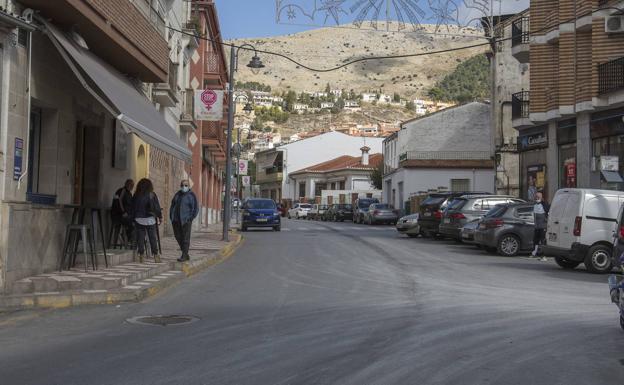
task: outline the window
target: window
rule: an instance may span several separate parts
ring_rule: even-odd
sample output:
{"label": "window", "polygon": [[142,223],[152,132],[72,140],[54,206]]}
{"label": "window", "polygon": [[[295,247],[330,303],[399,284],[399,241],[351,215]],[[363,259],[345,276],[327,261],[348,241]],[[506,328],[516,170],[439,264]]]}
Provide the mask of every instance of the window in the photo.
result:
{"label": "window", "polygon": [[516,209],[515,217],[516,215],[516,217],[525,221],[532,222],[533,220],[533,207],[521,207]]}
{"label": "window", "polygon": [[299,192],[298,196],[299,198],[303,198],[307,195],[305,194],[306,188],[306,184],[305,182],[301,182],[300,184],[299,182]]}
{"label": "window", "polygon": [[454,192],[470,191],[470,179],[451,179],[451,191]]}
{"label": "window", "polygon": [[340,184],[340,190],[345,190],[346,183],[345,181],[341,181]]}

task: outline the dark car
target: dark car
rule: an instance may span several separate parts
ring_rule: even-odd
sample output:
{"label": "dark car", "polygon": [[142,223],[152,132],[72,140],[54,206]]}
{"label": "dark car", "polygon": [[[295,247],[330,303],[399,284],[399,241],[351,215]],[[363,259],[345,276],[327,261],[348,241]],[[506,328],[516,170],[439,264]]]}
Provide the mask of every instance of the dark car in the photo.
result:
{"label": "dark car", "polygon": [[380,203],[378,199],[374,198],[360,198],[355,201],[353,208],[353,223],[363,223],[369,210],[370,205]]}
{"label": "dark car", "polygon": [[369,210],[366,214],[364,219],[365,223],[371,225],[379,223],[392,224],[396,224],[398,220],[398,211],[394,209],[391,205],[381,203],[378,203],[370,205]]}
{"label": "dark car", "polygon": [[452,199],[462,196],[473,195],[477,194],[482,195],[487,195],[487,192],[443,192],[439,193],[430,193],[420,205],[420,212],[419,223],[423,234],[427,236],[439,236],[439,226],[443,217],[443,213]]}
{"label": "dark car", "polygon": [[456,240],[461,242],[461,230],[464,225],[474,220],[483,218],[488,212],[491,209],[498,205],[510,203],[521,203],[526,202],[515,197],[498,195],[468,195],[455,198],[449,203],[443,214],[443,217],[439,227],[439,232],[442,236]]}
{"label": "dark car", "polygon": [[332,204],[329,208],[324,215],[324,220],[337,222],[338,221],[342,222],[346,220],[352,220],[353,216],[353,208],[351,204]]}
{"label": "dark car", "polygon": [[499,205],[489,211],[481,221],[474,235],[474,242],[491,251],[497,250],[500,255],[507,256],[514,256],[523,251],[527,251],[533,248],[534,225],[533,214],[533,204],[527,203],[513,203]]}
{"label": "dark car", "polygon": [[241,230],[244,231],[251,227],[269,227],[276,231],[281,231],[281,217],[276,204],[272,199],[264,199],[254,198],[246,201],[243,205],[242,221]]}

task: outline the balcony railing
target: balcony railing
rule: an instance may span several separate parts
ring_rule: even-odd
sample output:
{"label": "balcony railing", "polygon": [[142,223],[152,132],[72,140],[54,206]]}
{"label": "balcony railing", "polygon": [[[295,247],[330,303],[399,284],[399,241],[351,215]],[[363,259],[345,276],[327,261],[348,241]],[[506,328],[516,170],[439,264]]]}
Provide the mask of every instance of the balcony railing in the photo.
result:
{"label": "balcony railing", "polygon": [[409,151],[400,155],[400,161],[415,160],[491,160],[491,153],[487,151]]}
{"label": "balcony railing", "polygon": [[512,46],[516,46],[522,44],[528,44],[530,41],[530,21],[529,17],[522,17],[515,21],[512,25]]}
{"label": "balcony railing", "polygon": [[512,119],[520,119],[529,117],[530,109],[530,91],[521,91],[523,92],[516,93],[512,95]]}
{"label": "balcony railing", "polygon": [[615,91],[624,88],[624,57],[623,57],[598,65],[599,81],[599,93],[603,94]]}

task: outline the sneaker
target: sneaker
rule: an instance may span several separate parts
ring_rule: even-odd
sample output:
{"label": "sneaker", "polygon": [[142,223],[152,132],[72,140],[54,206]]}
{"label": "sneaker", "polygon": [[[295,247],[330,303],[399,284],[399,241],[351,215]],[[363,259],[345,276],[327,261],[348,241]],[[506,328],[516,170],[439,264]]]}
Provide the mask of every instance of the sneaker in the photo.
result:
{"label": "sneaker", "polygon": [[155,254],[154,257],[155,263],[161,263],[161,256],[159,254]]}
{"label": "sneaker", "polygon": [[138,261],[139,263],[143,263],[144,261],[144,255],[142,254],[138,254]]}
{"label": "sneaker", "polygon": [[179,262],[185,262],[190,260],[189,256],[183,256],[179,258],[176,260]]}

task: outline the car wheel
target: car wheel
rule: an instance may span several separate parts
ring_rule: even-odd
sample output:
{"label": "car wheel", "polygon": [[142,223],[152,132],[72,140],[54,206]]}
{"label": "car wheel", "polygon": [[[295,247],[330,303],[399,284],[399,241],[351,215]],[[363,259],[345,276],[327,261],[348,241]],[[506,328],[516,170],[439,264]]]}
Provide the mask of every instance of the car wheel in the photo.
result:
{"label": "car wheel", "polygon": [[579,262],[571,261],[565,258],[561,257],[555,257],[555,262],[561,267],[565,269],[574,269],[581,263]]}
{"label": "car wheel", "polygon": [[610,272],[612,268],[611,254],[611,250],[609,247],[602,245],[597,245],[590,248],[584,262],[585,266],[589,272],[597,274],[601,274]]}
{"label": "car wheel", "polygon": [[245,232],[249,229],[245,226],[242,226],[241,229],[242,232]]}
{"label": "car wheel", "polygon": [[620,325],[623,330],[624,330],[624,316],[620,315]]}
{"label": "car wheel", "polygon": [[511,257],[516,256],[520,249],[520,241],[518,237],[512,234],[507,234],[502,236],[498,243],[498,253],[504,256]]}
{"label": "car wheel", "polygon": [[290,213],[288,213],[287,218],[290,219],[291,219],[291,217]]}
{"label": "car wheel", "polygon": [[277,232],[281,231],[281,226],[275,226],[274,229],[274,231],[278,231]]}

